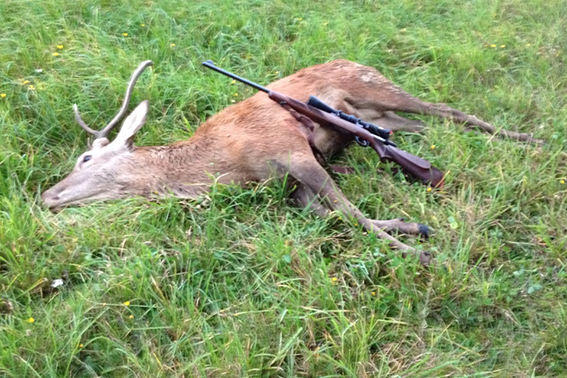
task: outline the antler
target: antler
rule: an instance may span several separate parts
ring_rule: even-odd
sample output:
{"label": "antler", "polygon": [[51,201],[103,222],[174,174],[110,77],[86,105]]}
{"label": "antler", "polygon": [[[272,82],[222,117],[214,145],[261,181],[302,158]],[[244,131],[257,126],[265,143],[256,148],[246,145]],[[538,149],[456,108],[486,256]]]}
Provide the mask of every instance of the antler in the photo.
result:
{"label": "antler", "polygon": [[124,117],[130,102],[132,92],[138,78],[148,66],[153,65],[151,59],[146,61],[142,62],[132,75],[129,82],[123,104],[116,116],[101,130],[97,131],[90,128],[81,118],[77,105],[75,103],[73,106],[76,121],[86,132],[95,136],[95,139],[106,137],[119,121]]}

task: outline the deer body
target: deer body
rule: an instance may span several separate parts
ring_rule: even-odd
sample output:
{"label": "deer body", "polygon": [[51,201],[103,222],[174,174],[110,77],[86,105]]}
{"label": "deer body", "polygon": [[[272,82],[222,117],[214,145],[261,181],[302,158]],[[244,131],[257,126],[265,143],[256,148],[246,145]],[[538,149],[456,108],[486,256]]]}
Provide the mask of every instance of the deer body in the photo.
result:
{"label": "deer body", "polygon": [[[122,198],[128,196],[174,195],[183,198],[192,198],[206,191],[213,182],[244,184],[251,181],[261,181],[288,174],[297,181],[299,188],[294,195],[299,205],[312,207],[317,213],[324,215],[331,210],[337,210],[355,219],[366,229],[375,233],[406,253],[416,250],[400,242],[385,232],[396,230],[409,234],[427,235],[427,227],[417,223],[406,223],[399,219],[383,221],[368,219],[353,205],[349,202],[314,156],[308,138],[309,131],[287,111],[272,101],[263,92],[227,108],[207,120],[190,139],[165,146],[135,147],[132,140],[144,123],[148,109],[147,101],[142,102],[125,121],[117,137],[110,143],[105,135],[97,135],[92,149],[80,156],[72,173],[41,196],[51,209],[74,204],[80,204],[95,200]],[[394,111],[436,115],[493,133],[497,132],[493,126],[445,105],[426,103],[410,95],[390,82],[375,69],[344,60],[339,60],[307,68],[271,84],[268,88],[306,102],[310,95],[314,95],[333,107],[389,129],[418,132],[424,127],[420,122],[397,116]],[[353,139],[323,126],[317,126],[313,132],[312,141],[327,159],[342,149]],[[499,131],[503,135],[520,140],[536,142],[530,135],[504,131]],[[143,69],[141,65],[130,82],[128,100],[135,81]],[[421,251],[420,260],[426,264],[431,256]],[[95,133],[86,126],[76,110],[77,120],[87,131]]]}

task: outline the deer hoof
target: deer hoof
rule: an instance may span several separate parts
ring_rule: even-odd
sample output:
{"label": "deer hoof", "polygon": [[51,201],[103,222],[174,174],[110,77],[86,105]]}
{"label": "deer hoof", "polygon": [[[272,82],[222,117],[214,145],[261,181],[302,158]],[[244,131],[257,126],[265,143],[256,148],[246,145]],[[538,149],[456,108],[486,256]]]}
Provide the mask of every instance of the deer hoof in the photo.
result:
{"label": "deer hoof", "polygon": [[420,235],[426,239],[430,238],[429,237],[429,227],[423,224],[419,224],[418,229]]}
{"label": "deer hoof", "polygon": [[420,254],[419,259],[421,264],[426,267],[430,265],[432,260],[433,260],[433,256],[432,256],[431,252],[427,251],[422,251]]}

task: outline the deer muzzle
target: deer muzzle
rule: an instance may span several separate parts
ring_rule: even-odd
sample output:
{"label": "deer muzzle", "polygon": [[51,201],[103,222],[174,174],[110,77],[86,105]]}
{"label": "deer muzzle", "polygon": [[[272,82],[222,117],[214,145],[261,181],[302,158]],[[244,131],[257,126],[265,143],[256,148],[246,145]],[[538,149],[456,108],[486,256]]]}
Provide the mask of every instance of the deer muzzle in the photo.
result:
{"label": "deer muzzle", "polygon": [[57,185],[43,192],[41,196],[44,204],[51,210],[53,210],[61,206],[64,202],[59,194],[64,191],[65,187],[60,187]]}

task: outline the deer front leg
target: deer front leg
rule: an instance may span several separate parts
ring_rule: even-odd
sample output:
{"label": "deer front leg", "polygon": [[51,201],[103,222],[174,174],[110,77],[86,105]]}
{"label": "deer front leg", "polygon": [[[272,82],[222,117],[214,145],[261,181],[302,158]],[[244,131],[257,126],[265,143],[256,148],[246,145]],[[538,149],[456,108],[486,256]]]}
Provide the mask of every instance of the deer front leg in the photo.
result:
{"label": "deer front leg", "polygon": [[387,232],[400,232],[409,235],[419,235],[425,238],[429,238],[429,227],[423,224],[417,223],[408,223],[403,220],[403,218],[397,218],[399,219],[383,220],[370,220],[374,227],[381,229]]}
{"label": "deer front leg", "polygon": [[[423,224],[417,223],[411,223],[405,222],[403,218],[396,218],[398,219],[382,220],[368,219],[371,223],[374,230],[380,229],[389,233],[394,232],[400,232],[409,235],[418,235],[428,239],[429,235],[429,227]],[[300,184],[298,188],[292,193],[292,197],[297,206],[313,210],[319,217],[324,217],[328,216],[331,209],[321,202],[318,197],[311,189],[304,185]]]}
{"label": "deer front leg", "polygon": [[318,216],[323,218],[329,215],[330,209],[321,203],[317,197],[309,188],[302,184],[299,184],[297,189],[291,195],[296,205],[303,208],[309,209],[315,212]]}
{"label": "deer front leg", "polygon": [[[321,200],[320,204],[324,204],[328,209],[338,211],[362,225],[366,230],[375,234],[380,238],[388,240],[391,246],[401,250],[404,257],[409,253],[413,253],[419,256],[420,262],[424,265],[428,265],[431,260],[430,252],[420,251],[401,242],[384,231],[383,228],[392,229],[403,224],[402,220],[384,221],[377,221],[369,219],[362,214],[344,195],[326,171],[316,160],[313,156],[304,155],[292,156],[287,166],[289,173],[306,187],[301,193],[305,200],[310,198],[309,191]],[[410,233],[420,233],[420,225],[415,223],[413,224],[408,223],[406,229]],[[314,203],[312,200],[307,203]]]}

